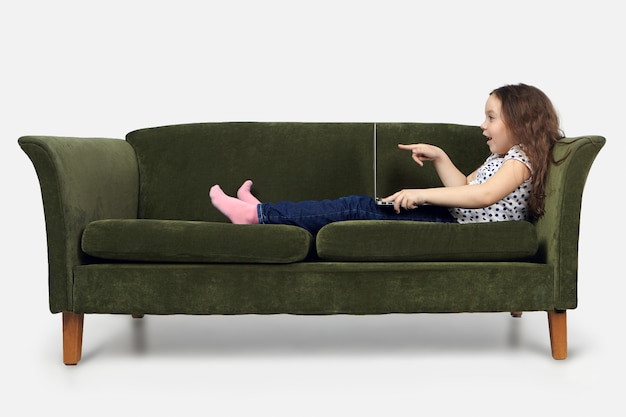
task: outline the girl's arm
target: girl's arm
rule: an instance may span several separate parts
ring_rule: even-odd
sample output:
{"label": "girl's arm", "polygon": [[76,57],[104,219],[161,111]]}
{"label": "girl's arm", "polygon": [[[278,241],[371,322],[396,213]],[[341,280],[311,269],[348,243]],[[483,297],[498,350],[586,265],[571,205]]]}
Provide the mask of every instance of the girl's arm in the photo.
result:
{"label": "girl's arm", "polygon": [[472,185],[461,185],[422,189],[405,189],[385,198],[384,201],[394,201],[394,208],[396,212],[400,212],[400,208],[409,209],[414,209],[424,204],[431,204],[449,207],[468,208],[482,208],[494,204],[507,196],[531,176],[529,168],[520,161],[511,159],[505,162],[495,174],[484,183]]}
{"label": "girl's arm", "polygon": [[411,151],[413,160],[421,166],[423,166],[425,161],[432,161],[436,171],[440,179],[445,187],[464,185],[468,183],[468,178],[454,164],[446,153],[439,147],[432,145],[419,143],[406,145],[402,144],[397,145],[401,149]]}

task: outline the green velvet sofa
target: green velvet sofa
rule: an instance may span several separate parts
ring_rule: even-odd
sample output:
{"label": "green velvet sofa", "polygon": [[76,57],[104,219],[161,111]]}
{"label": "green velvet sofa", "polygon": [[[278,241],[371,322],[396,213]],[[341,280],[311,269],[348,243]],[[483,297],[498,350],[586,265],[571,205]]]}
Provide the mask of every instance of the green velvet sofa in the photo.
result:
{"label": "green velvet sofa", "polygon": [[[17,141],[32,162],[38,175],[45,214],[49,268],[49,306],[52,313],[63,313],[63,363],[76,365],[81,357],[84,314],[170,315],[175,314],[291,314],[312,315],[351,314],[504,312],[519,316],[524,311],[547,311],[552,357],[563,360],[567,355],[566,310],[577,308],[577,276],[579,225],[583,190],[589,170],[606,139],[599,136],[566,138],[553,150],[560,163],[550,168],[545,215],[536,222],[497,222],[465,225],[388,221],[346,221],[328,225],[314,235],[298,227],[283,225],[233,225],[209,203],[208,188],[216,183],[232,195],[245,179],[254,179],[253,193],[262,201],[324,199],[353,194],[374,195],[373,123],[230,122],[185,124],[141,129],[128,133],[125,139],[24,136]],[[397,143],[429,142],[444,148],[462,171],[469,173],[484,161],[489,151],[479,126],[436,123],[378,123],[377,165],[379,194],[387,195],[398,189],[441,185],[431,164],[419,168],[406,153],[397,149]]]}

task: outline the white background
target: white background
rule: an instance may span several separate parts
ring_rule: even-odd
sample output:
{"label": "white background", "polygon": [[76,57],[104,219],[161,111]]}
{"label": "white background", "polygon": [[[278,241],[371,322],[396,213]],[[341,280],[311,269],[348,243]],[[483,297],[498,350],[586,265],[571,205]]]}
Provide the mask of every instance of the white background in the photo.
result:
{"label": "white background", "polygon": [[[514,416],[564,414],[616,416],[624,411],[620,379],[626,371],[622,346],[624,277],[622,265],[624,228],[621,216],[623,165],[624,28],[618,1],[567,2],[547,0],[518,2],[474,1],[175,1],[4,1],[0,7],[0,137],[2,164],[2,258],[4,269],[0,282],[2,415],[32,415],[38,410],[50,416],[87,413],[92,416],[154,414],[242,416],[257,414],[296,416],[325,415],[449,415],[453,413]],[[604,135],[608,140],[590,173],[584,195],[580,238],[579,307],[568,314],[570,355],[564,362],[550,359],[546,313],[526,313],[520,321],[503,314],[339,317],[146,317],[141,323],[124,316],[87,316],[82,362],[73,368],[61,364],[61,317],[48,312],[45,231],[39,186],[32,164],[16,144],[18,136],[33,134],[119,137],[134,129],[176,123],[217,121],[403,121],[481,124],[487,93],[503,84],[520,82],[536,85],[553,99],[567,136]]]}

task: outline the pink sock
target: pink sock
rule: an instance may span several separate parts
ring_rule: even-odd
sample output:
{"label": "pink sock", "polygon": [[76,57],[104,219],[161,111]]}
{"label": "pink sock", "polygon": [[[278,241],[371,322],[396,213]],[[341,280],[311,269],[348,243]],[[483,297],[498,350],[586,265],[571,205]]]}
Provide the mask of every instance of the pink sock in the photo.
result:
{"label": "pink sock", "polygon": [[221,212],[229,218],[232,223],[237,224],[259,224],[256,204],[248,203],[227,195],[224,193],[219,185],[214,185],[210,190],[209,195],[214,206]]}
{"label": "pink sock", "polygon": [[245,202],[257,205],[262,203],[258,199],[251,194],[251,188],[254,183],[250,180],[246,180],[237,191],[237,198]]}

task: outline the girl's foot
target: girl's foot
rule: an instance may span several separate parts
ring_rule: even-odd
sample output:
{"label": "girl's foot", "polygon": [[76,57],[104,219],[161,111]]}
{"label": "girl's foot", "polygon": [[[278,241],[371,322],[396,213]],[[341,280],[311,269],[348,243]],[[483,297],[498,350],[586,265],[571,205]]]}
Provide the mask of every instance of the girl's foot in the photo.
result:
{"label": "girl's foot", "polygon": [[258,224],[257,205],[255,204],[245,202],[225,194],[219,185],[214,185],[210,190],[209,194],[212,203],[218,210],[229,218],[232,223],[237,224]]}
{"label": "girl's foot", "polygon": [[251,194],[251,188],[254,183],[250,180],[246,180],[237,191],[237,198],[245,202],[257,205],[262,203],[258,199]]}

